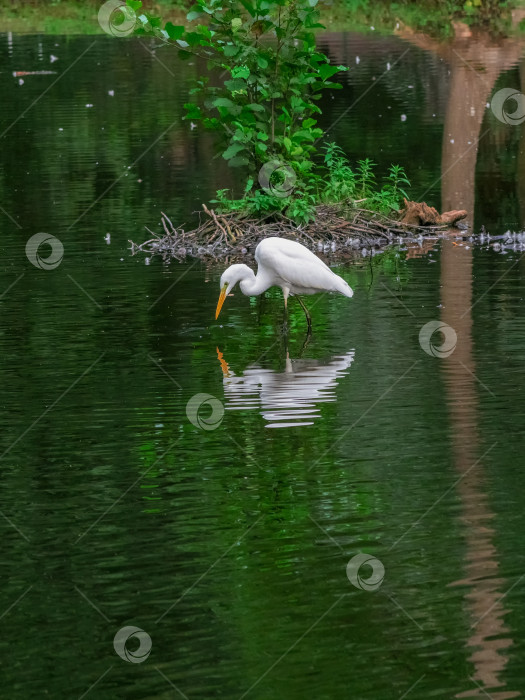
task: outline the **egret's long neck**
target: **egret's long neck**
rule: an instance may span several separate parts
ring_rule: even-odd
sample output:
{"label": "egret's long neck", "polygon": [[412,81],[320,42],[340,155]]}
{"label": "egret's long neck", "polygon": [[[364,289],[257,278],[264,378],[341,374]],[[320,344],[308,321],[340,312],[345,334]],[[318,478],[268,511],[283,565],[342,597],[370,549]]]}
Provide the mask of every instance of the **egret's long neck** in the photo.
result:
{"label": "egret's long neck", "polygon": [[254,274],[252,270],[248,268],[250,273],[251,274],[246,273],[246,277],[240,281],[240,289],[244,295],[251,296],[259,295],[271,286],[271,282],[259,268],[257,275]]}

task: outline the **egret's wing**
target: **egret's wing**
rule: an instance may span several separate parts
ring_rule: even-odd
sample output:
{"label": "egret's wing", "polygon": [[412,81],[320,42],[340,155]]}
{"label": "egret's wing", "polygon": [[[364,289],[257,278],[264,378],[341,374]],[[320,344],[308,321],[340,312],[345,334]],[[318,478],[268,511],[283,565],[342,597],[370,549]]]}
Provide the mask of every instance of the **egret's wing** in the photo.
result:
{"label": "egret's wing", "polygon": [[346,295],[349,288],[345,281],[330,270],[328,266],[307,248],[296,242],[279,238],[269,238],[262,241],[257,247],[255,256],[259,265],[264,269],[265,273],[274,276],[276,285],[281,280],[289,283],[291,287],[314,290],[338,291]]}

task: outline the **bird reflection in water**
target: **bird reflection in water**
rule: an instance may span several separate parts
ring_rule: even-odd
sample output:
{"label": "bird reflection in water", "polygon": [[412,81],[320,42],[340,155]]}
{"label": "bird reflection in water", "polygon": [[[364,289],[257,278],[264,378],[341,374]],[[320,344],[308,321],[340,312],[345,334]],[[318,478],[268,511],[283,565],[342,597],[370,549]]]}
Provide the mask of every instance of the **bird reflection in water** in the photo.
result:
{"label": "bird reflection in water", "polygon": [[322,360],[310,359],[291,359],[286,351],[286,366],[282,373],[261,367],[256,364],[248,366],[242,375],[237,376],[230,368],[217,347],[218,358],[222,367],[226,410],[260,409],[260,413],[267,422],[266,428],[277,428],[313,425],[314,421],[322,416],[318,404],[337,401],[336,388],[339,380],[346,375],[354,359],[354,351]]}

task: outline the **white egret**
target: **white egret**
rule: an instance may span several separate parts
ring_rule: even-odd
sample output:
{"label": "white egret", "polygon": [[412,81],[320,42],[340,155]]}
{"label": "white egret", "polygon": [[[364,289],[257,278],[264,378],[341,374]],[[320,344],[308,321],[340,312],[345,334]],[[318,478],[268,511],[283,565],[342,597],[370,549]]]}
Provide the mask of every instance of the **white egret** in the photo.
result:
{"label": "white egret", "polygon": [[225,270],[220,279],[220,295],[217,306],[215,318],[217,319],[226,297],[239,281],[242,293],[248,296],[259,295],[272,286],[278,286],[282,288],[286,313],[288,296],[296,295],[306,315],[309,331],[311,327],[311,317],[299,294],[313,294],[326,291],[340,293],[347,297],[353,297],[353,292],[347,282],[330,270],[328,266],[313,253],[298,242],[277,237],[269,237],[258,244],[255,251],[255,259],[258,264],[257,276],[246,264],[234,264]]}

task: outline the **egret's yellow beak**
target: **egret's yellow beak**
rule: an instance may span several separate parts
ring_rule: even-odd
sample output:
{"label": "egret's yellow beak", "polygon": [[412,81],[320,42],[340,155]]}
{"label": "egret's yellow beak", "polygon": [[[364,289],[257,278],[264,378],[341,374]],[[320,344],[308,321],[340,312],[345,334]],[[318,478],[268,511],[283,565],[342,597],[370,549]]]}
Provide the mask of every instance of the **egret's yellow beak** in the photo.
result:
{"label": "egret's yellow beak", "polygon": [[226,297],[226,294],[227,284],[224,284],[221,290],[218,302],[216,309],[215,319],[217,319],[219,315],[224,302]]}

